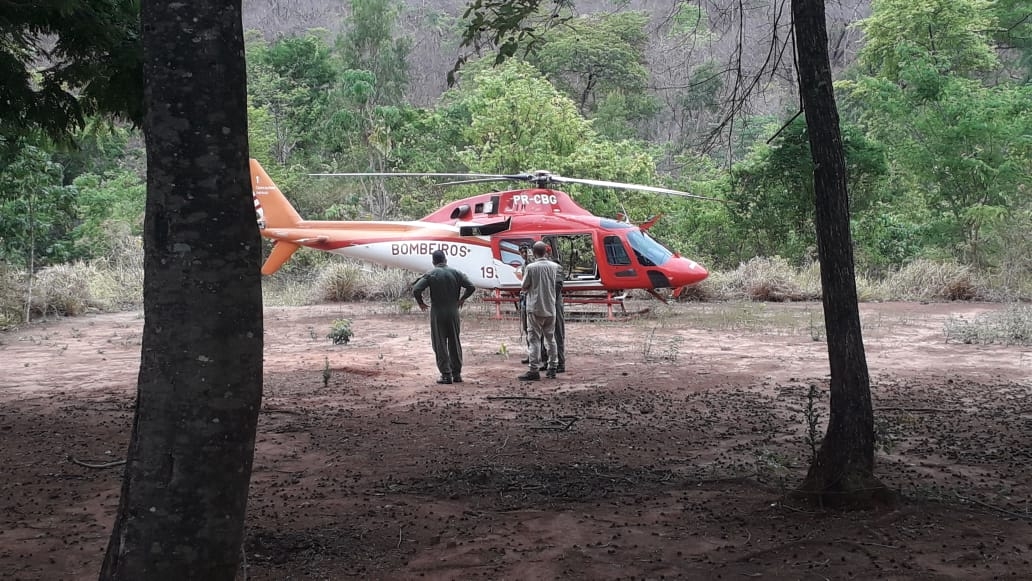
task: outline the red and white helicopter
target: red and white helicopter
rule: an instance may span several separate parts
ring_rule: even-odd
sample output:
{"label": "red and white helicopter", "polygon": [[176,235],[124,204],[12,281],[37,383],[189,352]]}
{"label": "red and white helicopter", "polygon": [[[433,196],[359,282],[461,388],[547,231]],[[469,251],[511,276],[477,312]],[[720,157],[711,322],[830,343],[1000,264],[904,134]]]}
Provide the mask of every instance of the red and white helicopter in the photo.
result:
{"label": "red and white helicopter", "polygon": [[251,158],[252,187],[261,234],[275,243],[262,268],[262,274],[273,274],[302,246],[391,267],[397,267],[423,273],[431,268],[430,254],[437,249],[447,254],[449,265],[467,274],[476,287],[493,291],[493,298],[498,303],[513,299],[520,289],[523,260],[518,249],[541,239],[550,246],[554,259],[561,264],[566,302],[598,303],[621,306],[626,291],[640,288],[663,300],[657,289],[679,289],[702,281],[708,276],[707,269],[667,248],[646,234],[655,219],[640,225],[593,215],[576,204],[565,192],[551,189],[549,185],[569,183],[670,194],[710,200],[704,197],[658,187],[562,177],[544,171],[510,175],[480,174],[313,174],[340,176],[423,176],[467,178],[460,184],[496,181],[526,181],[532,188],[487,193],[452,202],[418,221],[315,221],[302,219],[257,161]]}

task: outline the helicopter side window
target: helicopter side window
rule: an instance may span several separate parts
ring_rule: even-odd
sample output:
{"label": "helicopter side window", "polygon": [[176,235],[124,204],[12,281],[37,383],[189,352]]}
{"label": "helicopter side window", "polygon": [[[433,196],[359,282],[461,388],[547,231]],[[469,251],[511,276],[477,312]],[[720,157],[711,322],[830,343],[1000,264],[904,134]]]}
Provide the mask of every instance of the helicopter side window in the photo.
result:
{"label": "helicopter side window", "polygon": [[616,266],[631,265],[631,260],[620,238],[616,236],[606,236],[604,240],[604,247],[607,261],[609,265]]}
{"label": "helicopter side window", "polygon": [[521,245],[531,246],[535,241],[530,238],[524,238],[522,239],[504,239],[499,243],[501,261],[516,268],[522,267],[525,263],[519,253],[519,249]]}
{"label": "helicopter side window", "polygon": [[633,230],[628,233],[628,240],[639,262],[643,266],[659,266],[665,263],[669,258],[673,256],[673,253],[641,231]]}

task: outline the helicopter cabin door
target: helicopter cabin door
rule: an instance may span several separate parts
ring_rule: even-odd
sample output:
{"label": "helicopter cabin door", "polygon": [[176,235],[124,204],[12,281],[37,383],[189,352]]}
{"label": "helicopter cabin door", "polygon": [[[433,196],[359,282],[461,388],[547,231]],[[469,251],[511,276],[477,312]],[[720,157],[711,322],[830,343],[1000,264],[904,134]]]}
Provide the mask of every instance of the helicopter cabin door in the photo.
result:
{"label": "helicopter cabin door", "polygon": [[541,238],[552,249],[552,257],[560,266],[560,275],[567,290],[586,289],[598,289],[600,284],[598,266],[592,232],[583,233],[545,235]]}

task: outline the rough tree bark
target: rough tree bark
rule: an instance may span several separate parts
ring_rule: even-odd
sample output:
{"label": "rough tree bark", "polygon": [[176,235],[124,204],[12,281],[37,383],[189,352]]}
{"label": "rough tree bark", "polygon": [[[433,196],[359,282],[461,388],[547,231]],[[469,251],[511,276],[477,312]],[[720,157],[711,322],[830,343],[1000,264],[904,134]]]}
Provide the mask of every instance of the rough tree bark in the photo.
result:
{"label": "rough tree bark", "polygon": [[861,330],[855,279],[853,248],[850,229],[845,160],[830,66],[824,0],[792,0],[800,89],[813,162],[816,197],[815,219],[831,377],[830,386],[830,411],[828,429],[816,458],[798,492],[803,497],[825,504],[866,504],[873,500],[888,500],[890,493],[874,476],[874,448],[875,440],[869,376]]}
{"label": "rough tree bark", "polygon": [[145,130],[148,168],[145,231],[144,325],[136,407],[119,508],[100,576],[102,580],[232,580],[240,560],[244,519],[262,385],[262,311],[259,268],[260,244],[249,183],[244,52],[240,0],[143,0],[141,17],[145,66]]}

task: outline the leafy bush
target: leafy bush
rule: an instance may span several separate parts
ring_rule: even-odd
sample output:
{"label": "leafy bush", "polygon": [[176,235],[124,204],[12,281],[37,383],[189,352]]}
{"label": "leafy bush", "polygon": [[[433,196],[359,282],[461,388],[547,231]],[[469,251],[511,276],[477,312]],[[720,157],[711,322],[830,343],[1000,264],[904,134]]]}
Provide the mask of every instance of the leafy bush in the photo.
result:
{"label": "leafy bush", "polygon": [[348,344],[354,333],[351,326],[353,322],[349,319],[337,319],[332,324],[330,332],[326,338],[330,338],[335,345],[344,344]]}

